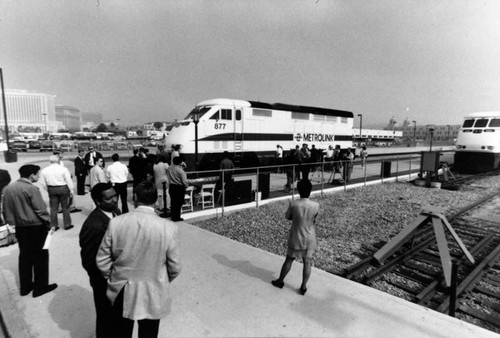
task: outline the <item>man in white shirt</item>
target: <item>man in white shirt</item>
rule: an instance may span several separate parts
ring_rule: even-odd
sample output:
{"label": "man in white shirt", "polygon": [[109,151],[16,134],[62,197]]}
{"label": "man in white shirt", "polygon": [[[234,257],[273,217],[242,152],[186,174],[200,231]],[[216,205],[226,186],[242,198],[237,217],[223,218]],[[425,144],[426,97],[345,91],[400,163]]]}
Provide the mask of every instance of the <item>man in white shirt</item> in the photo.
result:
{"label": "man in white shirt", "polygon": [[55,228],[56,230],[59,229],[57,216],[58,214],[59,205],[61,205],[63,216],[63,228],[66,230],[73,228],[69,208],[69,200],[73,193],[73,182],[69,170],[65,167],[59,164],[60,159],[58,155],[53,155],[49,157],[50,165],[41,170],[39,181],[42,186],[48,191],[50,207],[51,226]]}
{"label": "man in white shirt", "polygon": [[89,175],[90,185],[90,189],[92,189],[96,184],[101,183],[106,183],[109,181],[106,177],[104,169],[103,170],[104,163],[103,159],[97,159],[96,161],[96,165],[91,169]]}
{"label": "man in white shirt", "polygon": [[120,199],[122,204],[122,213],[128,213],[127,194],[127,184],[129,171],[127,166],[119,161],[119,155],[116,153],[112,155],[113,164],[109,165],[106,171],[106,175],[110,182],[112,183],[113,187]]}

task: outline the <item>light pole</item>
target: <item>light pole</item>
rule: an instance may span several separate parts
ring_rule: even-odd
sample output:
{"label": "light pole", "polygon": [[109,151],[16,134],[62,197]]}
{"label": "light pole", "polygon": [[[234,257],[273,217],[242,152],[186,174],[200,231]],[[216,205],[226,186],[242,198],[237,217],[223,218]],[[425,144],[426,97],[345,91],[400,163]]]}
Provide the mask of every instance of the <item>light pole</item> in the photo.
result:
{"label": "light pole", "polygon": [[416,121],[414,120],[412,121],[414,125],[413,128],[413,139],[415,143],[416,141]]}
{"label": "light pole", "polygon": [[434,135],[435,126],[433,125],[427,125],[427,127],[430,133],[430,150],[428,151],[432,151],[433,133]]}
{"label": "light pole", "polygon": [[199,114],[197,113],[196,112],[193,116],[193,121],[195,125],[195,171],[199,170],[198,169],[198,132]]}
{"label": "light pole", "polygon": [[360,132],[359,136],[360,140],[359,139],[359,144],[361,147],[362,137],[362,119],[363,115],[361,114],[356,115],[359,117],[360,117]]}
{"label": "light pole", "polygon": [[42,113],[42,114],[44,121],[44,130],[45,128],[44,132],[47,133],[48,133],[47,120],[47,113]]}
{"label": "light pole", "polygon": [[5,128],[5,137],[6,141],[7,149],[9,149],[9,134],[7,116],[6,105],[5,94],[3,78],[3,72],[1,67],[0,70],[0,78],[2,94],[2,104],[4,116]]}

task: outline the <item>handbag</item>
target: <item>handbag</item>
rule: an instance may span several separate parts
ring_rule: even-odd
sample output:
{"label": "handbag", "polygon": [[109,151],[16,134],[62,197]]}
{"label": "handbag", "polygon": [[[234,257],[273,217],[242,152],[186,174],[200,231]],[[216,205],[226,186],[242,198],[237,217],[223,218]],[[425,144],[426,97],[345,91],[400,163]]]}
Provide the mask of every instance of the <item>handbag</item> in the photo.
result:
{"label": "handbag", "polygon": [[2,247],[17,243],[16,235],[15,234],[15,227],[7,224],[4,224],[6,225],[0,226],[0,247]]}

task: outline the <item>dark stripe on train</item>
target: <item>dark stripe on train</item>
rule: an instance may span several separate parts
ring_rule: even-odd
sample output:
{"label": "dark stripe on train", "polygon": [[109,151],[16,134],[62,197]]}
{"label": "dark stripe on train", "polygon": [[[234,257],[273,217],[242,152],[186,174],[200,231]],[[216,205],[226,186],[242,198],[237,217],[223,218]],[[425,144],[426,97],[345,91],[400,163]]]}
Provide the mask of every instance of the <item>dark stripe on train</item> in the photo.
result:
{"label": "dark stripe on train", "polygon": [[[235,133],[223,133],[209,136],[199,139],[199,141],[257,141],[294,141],[294,134],[272,134],[250,133],[245,133],[241,134]],[[351,135],[334,135],[334,141],[353,141],[353,136]],[[303,142],[315,142],[313,141],[307,141],[307,140]]]}
{"label": "dark stripe on train", "polygon": [[314,114],[330,116],[334,116],[351,118],[355,117],[353,113],[348,111],[329,109],[316,107],[292,105],[288,104],[276,103],[271,104],[262,102],[252,101],[248,101],[252,107],[257,108],[276,110],[288,111]]}

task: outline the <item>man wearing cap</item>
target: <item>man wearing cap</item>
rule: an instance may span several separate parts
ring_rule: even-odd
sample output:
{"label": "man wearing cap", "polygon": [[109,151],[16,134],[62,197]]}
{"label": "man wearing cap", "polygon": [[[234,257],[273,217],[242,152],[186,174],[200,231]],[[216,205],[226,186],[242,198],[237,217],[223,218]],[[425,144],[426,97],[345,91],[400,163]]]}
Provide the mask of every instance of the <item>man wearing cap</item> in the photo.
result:
{"label": "man wearing cap", "polygon": [[60,159],[58,155],[51,155],[49,159],[50,165],[41,170],[39,182],[48,191],[50,207],[51,226],[55,228],[56,230],[59,229],[58,224],[58,220],[57,218],[59,205],[61,205],[63,216],[63,227],[66,231],[72,228],[70,212],[68,207],[70,198],[73,194],[73,182],[69,170],[65,167],[59,164]]}
{"label": "man wearing cap", "polygon": [[[87,171],[90,172],[90,169],[97,163],[97,159],[102,158],[103,158],[102,154],[99,152],[95,151],[93,147],[91,145],[89,148],[89,152],[85,155],[84,159],[86,167],[87,167]],[[103,168],[104,166],[104,160],[103,162]]]}
{"label": "man wearing cap", "polygon": [[78,152],[78,156],[74,159],[75,174],[77,181],[77,194],[80,195],[85,195],[85,181],[87,174],[87,168],[84,159],[84,150],[79,148]]}

